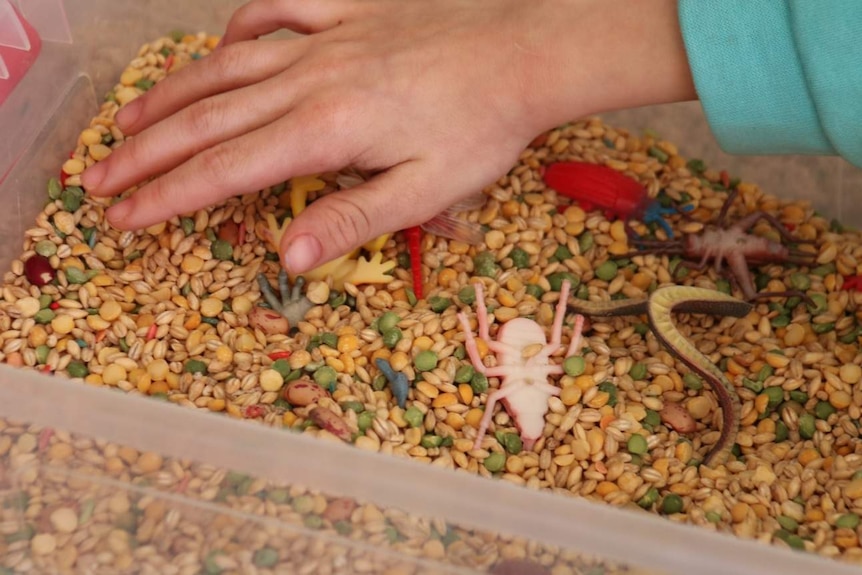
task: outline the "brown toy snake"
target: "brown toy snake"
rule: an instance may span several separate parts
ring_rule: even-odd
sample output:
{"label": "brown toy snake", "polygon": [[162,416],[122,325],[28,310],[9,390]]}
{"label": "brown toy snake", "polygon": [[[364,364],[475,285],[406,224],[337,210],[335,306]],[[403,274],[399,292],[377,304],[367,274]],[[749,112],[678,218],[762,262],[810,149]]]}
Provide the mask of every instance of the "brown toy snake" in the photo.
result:
{"label": "brown toy snake", "polygon": [[675,356],[709,383],[716,395],[722,411],[722,427],[719,439],[705,457],[703,463],[708,466],[711,462],[722,463],[727,459],[735,442],[741,419],[741,407],[739,398],[734,387],[724,374],[677,329],[671,319],[672,312],[742,317],[749,313],[753,305],[718,291],[690,286],[667,286],[655,290],[648,299],[635,301],[623,300],[604,302],[591,302],[569,297],[568,310],[584,315],[605,317],[628,315],[647,315],[650,327],[659,341]]}

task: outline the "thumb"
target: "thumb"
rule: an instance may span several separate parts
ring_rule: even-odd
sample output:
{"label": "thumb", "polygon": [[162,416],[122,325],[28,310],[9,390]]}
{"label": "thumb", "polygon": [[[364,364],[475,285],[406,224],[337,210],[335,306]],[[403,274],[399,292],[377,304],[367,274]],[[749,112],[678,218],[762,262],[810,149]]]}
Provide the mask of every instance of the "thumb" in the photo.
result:
{"label": "thumb", "polygon": [[395,167],[357,186],[329,194],[313,202],[289,223],[280,243],[282,264],[292,275],[299,275],[347,253],[381,235],[421,223],[433,217],[435,206],[428,195],[423,194],[419,184],[421,180],[412,161]]}

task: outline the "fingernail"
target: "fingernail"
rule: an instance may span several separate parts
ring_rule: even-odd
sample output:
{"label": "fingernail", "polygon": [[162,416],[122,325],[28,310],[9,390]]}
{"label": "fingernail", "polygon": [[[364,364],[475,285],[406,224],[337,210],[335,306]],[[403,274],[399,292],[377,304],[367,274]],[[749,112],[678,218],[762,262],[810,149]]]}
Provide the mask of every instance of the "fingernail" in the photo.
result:
{"label": "fingernail", "polygon": [[129,201],[121,201],[108,209],[106,212],[106,216],[110,224],[115,227],[117,223],[121,223],[129,214],[132,206],[131,206]]}
{"label": "fingernail", "polygon": [[129,103],[118,111],[115,116],[115,122],[121,130],[126,130],[136,122],[140,115],[142,108],[143,102],[138,98]]}
{"label": "fingernail", "polygon": [[81,183],[86,190],[91,190],[98,187],[101,182],[102,182],[107,171],[107,167],[101,162],[97,162],[82,173],[81,178]]}
{"label": "fingernail", "polygon": [[303,273],[313,268],[314,264],[319,260],[322,250],[320,242],[314,237],[310,235],[301,235],[295,239],[289,245],[283,257],[284,266],[292,273],[297,274]]}

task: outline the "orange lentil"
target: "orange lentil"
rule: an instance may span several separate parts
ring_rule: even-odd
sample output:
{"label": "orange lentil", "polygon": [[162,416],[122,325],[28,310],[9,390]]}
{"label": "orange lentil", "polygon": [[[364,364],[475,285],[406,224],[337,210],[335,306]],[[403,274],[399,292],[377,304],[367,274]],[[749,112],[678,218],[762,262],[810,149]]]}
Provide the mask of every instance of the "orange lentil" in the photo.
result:
{"label": "orange lentil", "polygon": [[434,399],[432,403],[432,407],[438,408],[439,407],[448,407],[459,402],[455,394],[446,392],[439,395]]}
{"label": "orange lentil", "polygon": [[806,511],[805,516],[805,522],[815,522],[822,521],[826,518],[824,513],[821,509],[813,508]]}
{"label": "orange lentil", "polygon": [[600,481],[596,487],[596,493],[601,496],[606,496],[611,493],[618,491],[619,487],[615,483],[608,481]]}
{"label": "orange lentil", "polygon": [[455,281],[457,277],[457,273],[454,269],[450,268],[445,268],[440,271],[437,277],[437,282],[440,287],[447,287],[451,282]]}
{"label": "orange lentil", "polygon": [[148,390],[150,395],[159,394],[168,394],[169,388],[167,382],[163,381],[156,381],[151,383]]}
{"label": "orange lentil", "polygon": [[798,460],[801,465],[806,466],[812,462],[820,457],[819,453],[816,449],[808,448],[801,451],[798,457]]}
{"label": "orange lentil", "polygon": [[731,507],[731,516],[732,520],[736,523],[742,522],[745,518],[749,510],[749,504],[742,502],[738,502]]}

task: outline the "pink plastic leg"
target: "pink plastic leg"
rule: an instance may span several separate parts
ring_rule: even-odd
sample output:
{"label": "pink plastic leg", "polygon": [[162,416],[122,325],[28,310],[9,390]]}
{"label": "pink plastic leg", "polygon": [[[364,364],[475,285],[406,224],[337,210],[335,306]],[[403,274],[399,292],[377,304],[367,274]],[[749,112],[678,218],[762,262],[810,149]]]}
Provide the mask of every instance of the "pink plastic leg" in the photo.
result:
{"label": "pink plastic leg", "polygon": [[480,424],[476,439],[473,446],[474,449],[479,449],[482,441],[492,418],[494,408],[497,402],[520,390],[525,385],[521,382],[515,382],[499,389],[493,392],[489,395],[484,414]]}
{"label": "pink plastic leg", "polygon": [[486,374],[487,368],[483,363],[479,354],[476,342],[469,325],[466,315],[463,313],[459,313],[458,317],[465,335],[465,347],[468,355],[474,368],[482,374]]}
{"label": "pink plastic leg", "polygon": [[541,354],[548,357],[559,349],[562,335],[562,324],[566,309],[570,285],[569,280],[564,280],[561,287],[560,297],[556,308],[555,317],[552,329],[551,338],[550,342],[543,348]]}
{"label": "pink plastic leg", "polygon": [[723,252],[719,250],[715,255],[714,264],[714,269],[716,273],[720,273],[724,258]]}
{"label": "pink plastic leg", "polygon": [[582,331],[585,317],[579,314],[575,318],[575,325],[571,341],[565,357],[570,357],[579,353],[581,347]]}
{"label": "pink plastic leg", "polygon": [[549,383],[545,382],[534,382],[532,385],[550,395],[558,395],[561,393],[561,389]]}
{"label": "pink plastic leg", "polygon": [[476,294],[478,330],[480,338],[487,342],[490,342],[489,330],[487,318],[487,311],[484,299],[483,285],[477,282],[474,286]]}
{"label": "pink plastic leg", "polygon": [[473,336],[466,316],[462,312],[458,316],[465,335],[465,348],[472,363],[475,369],[488,377],[500,377],[505,376],[509,373],[505,366],[498,366],[491,368],[484,365],[479,354],[475,338]]}
{"label": "pink plastic leg", "polygon": [[505,366],[498,366],[494,367],[486,368],[484,374],[488,377],[504,377],[510,375],[510,370]]}
{"label": "pink plastic leg", "polygon": [[476,291],[477,309],[477,317],[479,337],[485,342],[489,349],[497,354],[508,351],[512,351],[511,346],[507,346],[490,338],[487,311],[486,305],[484,299],[484,289],[482,283],[475,283],[474,287]]}

